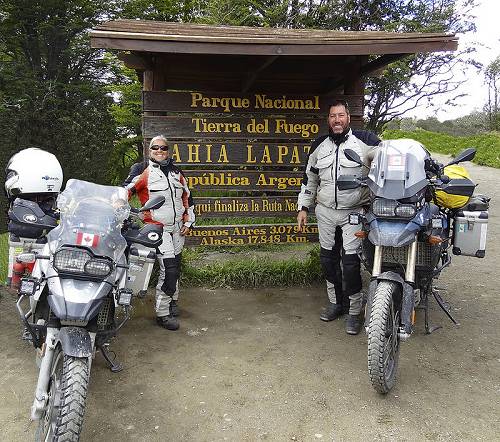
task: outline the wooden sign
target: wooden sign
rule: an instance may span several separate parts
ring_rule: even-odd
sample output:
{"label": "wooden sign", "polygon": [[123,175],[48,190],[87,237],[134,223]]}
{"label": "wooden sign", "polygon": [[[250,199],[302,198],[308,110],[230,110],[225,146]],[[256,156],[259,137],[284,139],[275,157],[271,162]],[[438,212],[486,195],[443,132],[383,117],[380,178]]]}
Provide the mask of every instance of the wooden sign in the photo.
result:
{"label": "wooden sign", "polygon": [[233,225],[201,226],[191,230],[186,236],[186,245],[193,246],[218,246],[272,244],[289,243],[305,243],[318,241],[318,229],[316,224],[310,224],[299,230],[298,224],[279,224],[273,225],[267,224],[245,225]]}
{"label": "wooden sign", "polygon": [[352,115],[363,115],[363,95],[343,95],[331,96],[257,93],[250,94],[219,93],[197,92],[173,92],[143,91],[143,110],[147,112],[192,112],[197,113],[252,114],[263,113],[270,115],[308,114],[326,117],[329,104],[338,99],[347,101]]}
{"label": "wooden sign", "polygon": [[222,142],[202,142],[173,140],[169,140],[170,151],[170,155],[178,165],[211,165],[238,165],[261,166],[300,166],[305,164],[307,160],[307,155],[310,149],[310,143],[293,143],[281,142],[277,143],[247,142],[226,141]]}
{"label": "wooden sign", "polygon": [[195,211],[196,218],[213,218],[233,216],[244,217],[288,216],[296,216],[297,212],[297,196],[289,197],[221,197],[199,198],[194,195]]}
{"label": "wooden sign", "polygon": [[252,191],[260,192],[267,191],[299,191],[303,176],[303,172],[293,171],[260,171],[238,170],[191,170],[186,173],[189,188],[195,190],[229,190]]}
{"label": "wooden sign", "polygon": [[225,140],[234,139],[296,139],[304,141],[312,140],[321,134],[328,133],[326,117],[307,118],[287,117],[241,117],[163,116],[143,116],[143,133],[145,138],[151,138],[158,134],[163,134],[168,137],[179,139],[221,139]]}

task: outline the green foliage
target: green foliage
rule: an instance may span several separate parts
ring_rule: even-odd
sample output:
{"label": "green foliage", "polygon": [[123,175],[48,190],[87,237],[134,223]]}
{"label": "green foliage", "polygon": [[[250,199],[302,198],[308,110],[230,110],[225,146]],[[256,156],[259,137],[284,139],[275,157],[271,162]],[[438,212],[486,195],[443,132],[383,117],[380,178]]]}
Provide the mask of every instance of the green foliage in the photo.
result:
{"label": "green foliage", "polygon": [[494,132],[466,137],[457,137],[421,130],[417,130],[410,132],[395,130],[386,130],[383,134],[383,139],[392,139],[409,138],[414,139],[422,143],[427,149],[431,151],[455,156],[461,151],[472,146],[478,150],[473,161],[478,164],[493,167],[500,168],[500,133]]}
{"label": "green foliage", "polygon": [[116,0],[117,8],[120,18],[129,19],[138,19],[180,22],[190,22],[202,14],[206,1],[202,0]]}
{"label": "green foliage", "polygon": [[[110,4],[106,5],[96,0],[41,1],[25,0],[0,0],[1,18],[0,23],[0,58],[3,62],[0,67],[0,130],[2,134],[0,160],[3,165],[15,152],[27,147],[39,147],[55,154],[61,163],[66,178],[78,178],[105,184],[109,179],[107,163],[114,136],[114,123],[108,111],[111,101],[102,82],[106,72],[101,56],[102,52],[90,48],[88,30],[102,20],[112,17]],[[5,212],[7,202],[3,198],[1,214]],[[4,230],[6,225],[4,218],[0,226]]]}
{"label": "green foliage", "polygon": [[8,269],[8,233],[2,233],[0,236],[0,285],[3,285],[7,279]]}
{"label": "green foliage", "polygon": [[110,184],[120,185],[127,175],[131,165],[142,158],[143,145],[141,112],[142,108],[142,87],[134,70],[125,67],[114,55],[108,54],[104,59],[113,74],[113,81],[106,87],[113,97],[113,102],[109,109],[115,124],[115,139],[110,156]]}
{"label": "green foliage", "polygon": [[488,117],[486,113],[482,112],[474,112],[468,115],[451,120],[440,121],[435,117],[431,117],[424,119],[415,119],[411,118],[395,119],[385,125],[385,130],[395,130],[412,131],[418,128],[431,132],[447,134],[453,136],[469,136],[477,134],[485,133],[489,131]]}

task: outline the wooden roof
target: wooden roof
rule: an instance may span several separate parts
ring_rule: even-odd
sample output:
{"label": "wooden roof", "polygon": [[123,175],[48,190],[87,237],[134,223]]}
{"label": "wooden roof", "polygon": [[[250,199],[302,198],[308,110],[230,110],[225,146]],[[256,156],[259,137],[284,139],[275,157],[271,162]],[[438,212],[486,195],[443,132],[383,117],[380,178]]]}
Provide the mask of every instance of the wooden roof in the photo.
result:
{"label": "wooden roof", "polygon": [[[90,32],[92,47],[122,50],[120,57],[129,66],[139,71],[152,70],[156,77],[163,75],[159,89],[188,89],[245,92],[253,90],[278,92],[291,90],[297,93],[324,93],[339,92],[353,78],[367,75],[406,55],[414,53],[455,50],[459,40],[454,34],[428,33],[359,32],[300,29],[289,29],[219,26],[137,20],[115,20],[98,26]],[[370,55],[379,56],[374,59]]]}
{"label": "wooden roof", "polygon": [[218,26],[137,20],[114,20],[96,27],[91,33],[92,46],[95,47],[157,52],[261,55],[266,54],[285,55],[359,55],[429,52],[456,49],[458,40],[454,34],[432,33],[401,33],[374,31],[365,31],[359,32],[300,29],[263,28],[236,26]]}

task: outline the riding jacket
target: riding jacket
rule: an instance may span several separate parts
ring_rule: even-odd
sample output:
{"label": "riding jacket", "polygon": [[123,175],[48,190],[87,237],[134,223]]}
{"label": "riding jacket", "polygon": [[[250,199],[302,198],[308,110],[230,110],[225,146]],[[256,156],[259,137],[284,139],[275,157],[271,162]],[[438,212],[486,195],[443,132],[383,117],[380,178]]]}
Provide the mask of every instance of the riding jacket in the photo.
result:
{"label": "riding jacket", "polygon": [[168,230],[181,223],[187,227],[191,227],[195,223],[194,203],[186,179],[181,170],[171,162],[165,166],[161,165],[150,160],[148,165],[141,174],[128,185],[129,193],[136,191],[141,203],[145,204],[151,197],[160,195],[165,197],[165,203],[158,209],[145,212],[144,221],[163,225],[164,229]]}
{"label": "riding jacket", "polygon": [[[338,190],[336,184],[338,177],[342,175],[352,175],[357,177],[366,176],[380,140],[376,135],[368,131],[357,130],[353,131],[350,129],[336,144],[331,136],[327,135],[317,138],[311,146],[298,200],[298,210],[308,210],[315,202],[327,207],[337,209],[349,209],[362,206],[368,202],[368,189],[361,186],[355,189]],[[347,147],[357,153],[367,167],[362,166],[348,159],[344,152]]]}

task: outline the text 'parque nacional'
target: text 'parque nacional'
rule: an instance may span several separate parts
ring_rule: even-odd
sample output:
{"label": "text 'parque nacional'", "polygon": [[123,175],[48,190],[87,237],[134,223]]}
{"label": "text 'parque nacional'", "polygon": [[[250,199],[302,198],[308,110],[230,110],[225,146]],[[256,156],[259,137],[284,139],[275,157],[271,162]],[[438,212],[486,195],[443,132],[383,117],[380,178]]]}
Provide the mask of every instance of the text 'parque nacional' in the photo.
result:
{"label": "text 'parque nacional'", "polygon": [[309,99],[287,98],[286,94],[278,98],[270,98],[265,94],[255,94],[253,99],[238,97],[227,97],[207,96],[199,92],[191,92],[191,108],[213,108],[214,111],[221,110],[224,112],[229,113],[235,110],[248,109],[249,111],[261,109],[276,110],[320,110],[319,96],[313,96]]}

